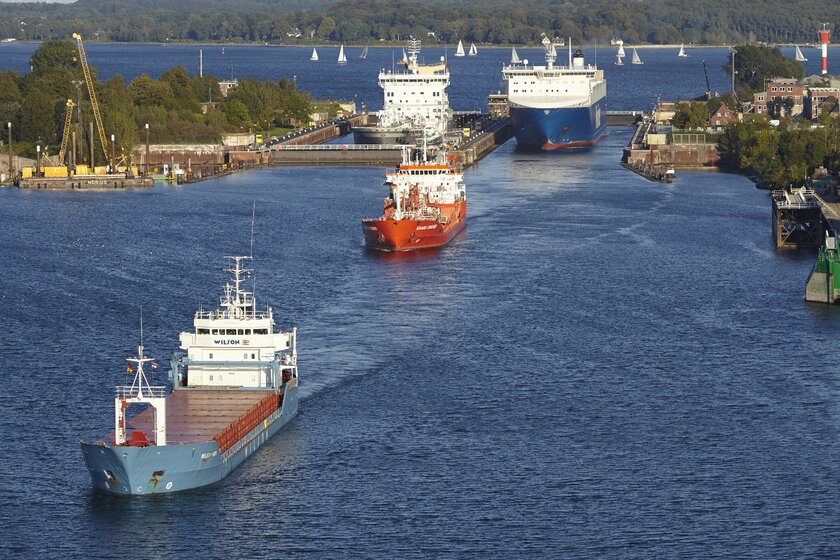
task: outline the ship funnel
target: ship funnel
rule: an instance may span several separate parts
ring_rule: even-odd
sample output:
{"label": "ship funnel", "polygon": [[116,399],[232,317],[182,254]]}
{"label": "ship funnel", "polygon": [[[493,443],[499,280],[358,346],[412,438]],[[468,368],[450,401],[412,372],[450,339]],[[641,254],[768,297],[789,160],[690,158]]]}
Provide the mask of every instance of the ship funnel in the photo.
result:
{"label": "ship funnel", "polygon": [[583,53],[579,48],[574,52],[572,64],[574,69],[584,69],[584,57]]}

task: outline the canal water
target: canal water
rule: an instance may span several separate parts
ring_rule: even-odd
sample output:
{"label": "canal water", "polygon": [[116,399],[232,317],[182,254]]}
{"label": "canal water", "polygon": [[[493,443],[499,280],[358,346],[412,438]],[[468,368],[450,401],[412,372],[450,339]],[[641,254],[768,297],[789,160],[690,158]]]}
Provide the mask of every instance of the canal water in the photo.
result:
{"label": "canal water", "polygon": [[[839,557],[838,435],[840,431],[840,374],[836,365],[838,310],[804,303],[802,289],[814,256],[778,254],[772,246],[769,197],[740,175],[683,172],[672,185],[652,184],[617,166],[631,130],[611,127],[605,141],[593,151],[558,154],[522,153],[510,141],[466,173],[470,213],[465,232],[441,251],[394,258],[364,252],[360,220],[381,210],[383,170],[370,168],[268,168],[185,186],[118,192],[41,192],[0,189],[0,309],[0,394],[3,461],[0,465],[0,556],[82,558],[758,558]],[[77,441],[107,434],[113,424],[113,387],[126,379],[124,358],[136,346],[142,305],[147,350],[165,365],[198,305],[214,306],[224,280],[222,256],[248,252],[252,202],[256,203],[255,267],[258,305],[272,305],[283,326],[298,325],[303,399],[299,416],[221,484],[195,492],[138,499],[115,498],[92,491]],[[164,367],[152,379],[164,382]]]}

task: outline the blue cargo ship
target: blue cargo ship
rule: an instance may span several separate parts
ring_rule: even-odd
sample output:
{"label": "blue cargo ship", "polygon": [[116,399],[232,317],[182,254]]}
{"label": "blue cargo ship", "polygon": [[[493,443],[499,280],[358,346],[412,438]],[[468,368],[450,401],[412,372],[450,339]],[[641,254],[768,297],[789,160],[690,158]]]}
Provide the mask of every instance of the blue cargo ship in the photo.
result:
{"label": "blue cargo ship", "polygon": [[157,362],[144,354],[142,339],[136,356],[128,358],[127,370],[135,374],[132,385],[116,387],[114,430],[107,438],[81,442],[81,449],[94,487],[113,494],[138,495],[182,491],[219,482],[297,414],[298,406],[298,383],[296,330],[274,332],[274,318],[272,308],[258,312],[253,292],[243,289],[251,271],[241,265],[251,257],[229,257],[232,282],[225,285],[219,307],[212,311],[200,309],[195,313],[193,331],[180,333],[181,350],[172,358],[170,373],[171,392],[166,386],[150,385],[146,367],[156,369]]}
{"label": "blue cargo ship", "polygon": [[545,66],[529,65],[527,59],[521,64],[506,65],[503,69],[503,78],[507,85],[507,97],[513,132],[518,145],[546,150],[588,147],[595,145],[605,133],[606,125],[605,101],[606,95],[606,82],[602,71],[592,65],[586,65],[582,51],[578,49],[573,54],[570,40],[567,66],[555,66],[558,43],[544,37],[542,44],[545,49]]}

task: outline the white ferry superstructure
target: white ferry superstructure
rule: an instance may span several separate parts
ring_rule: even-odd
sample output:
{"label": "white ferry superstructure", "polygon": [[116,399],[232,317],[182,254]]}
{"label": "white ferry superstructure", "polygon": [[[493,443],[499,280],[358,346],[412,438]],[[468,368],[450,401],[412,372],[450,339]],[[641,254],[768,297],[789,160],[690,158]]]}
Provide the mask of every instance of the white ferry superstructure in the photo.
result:
{"label": "white ferry superstructure", "polygon": [[379,74],[378,79],[384,95],[383,109],[377,112],[378,125],[368,127],[359,127],[354,129],[354,139],[356,144],[420,144],[424,140],[428,143],[436,143],[442,141],[452,121],[453,115],[449,105],[446,89],[450,82],[450,76],[445,59],[441,57],[440,62],[435,64],[419,64],[418,59],[421,41],[413,38],[408,41],[407,60],[403,63],[406,71],[392,71],[382,70]]}

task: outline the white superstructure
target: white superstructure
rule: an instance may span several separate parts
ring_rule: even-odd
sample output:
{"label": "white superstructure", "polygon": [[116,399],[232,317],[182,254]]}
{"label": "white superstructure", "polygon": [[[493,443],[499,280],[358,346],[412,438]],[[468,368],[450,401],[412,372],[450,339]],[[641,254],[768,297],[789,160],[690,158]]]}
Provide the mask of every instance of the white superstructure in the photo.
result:
{"label": "white superstructure", "polygon": [[449,72],[443,56],[438,64],[426,65],[417,63],[421,41],[411,38],[408,43],[408,53],[404,71],[390,71],[382,70],[379,75],[379,85],[383,89],[384,99],[383,109],[378,112],[378,126],[385,128],[403,128],[423,129],[444,135],[452,118],[452,112],[449,106],[446,90],[449,84]]}
{"label": "white superstructure", "polygon": [[523,64],[514,64],[503,66],[503,78],[507,85],[508,100],[511,107],[546,109],[590,107],[606,96],[606,84],[603,71],[592,65],[585,64],[583,54],[579,50],[573,55],[570,41],[568,55],[568,66],[555,66],[557,55],[556,47],[561,45],[545,37],[542,42],[545,49],[545,65],[529,65],[526,59]]}
{"label": "white superstructure", "polygon": [[195,314],[193,332],[180,332],[180,346],[185,351],[188,368],[183,375],[188,379],[177,379],[179,385],[187,383],[189,387],[280,387],[280,381],[276,378],[282,371],[296,367],[296,329],[286,332],[274,332],[274,317],[272,308],[268,307],[263,311],[257,311],[254,293],[246,290],[244,285],[252,271],[243,267],[243,262],[252,257],[236,256],[228,257],[230,264],[227,270],[231,275],[231,281],[224,286],[224,293],[220,299],[220,306],[213,310],[199,309]]}

